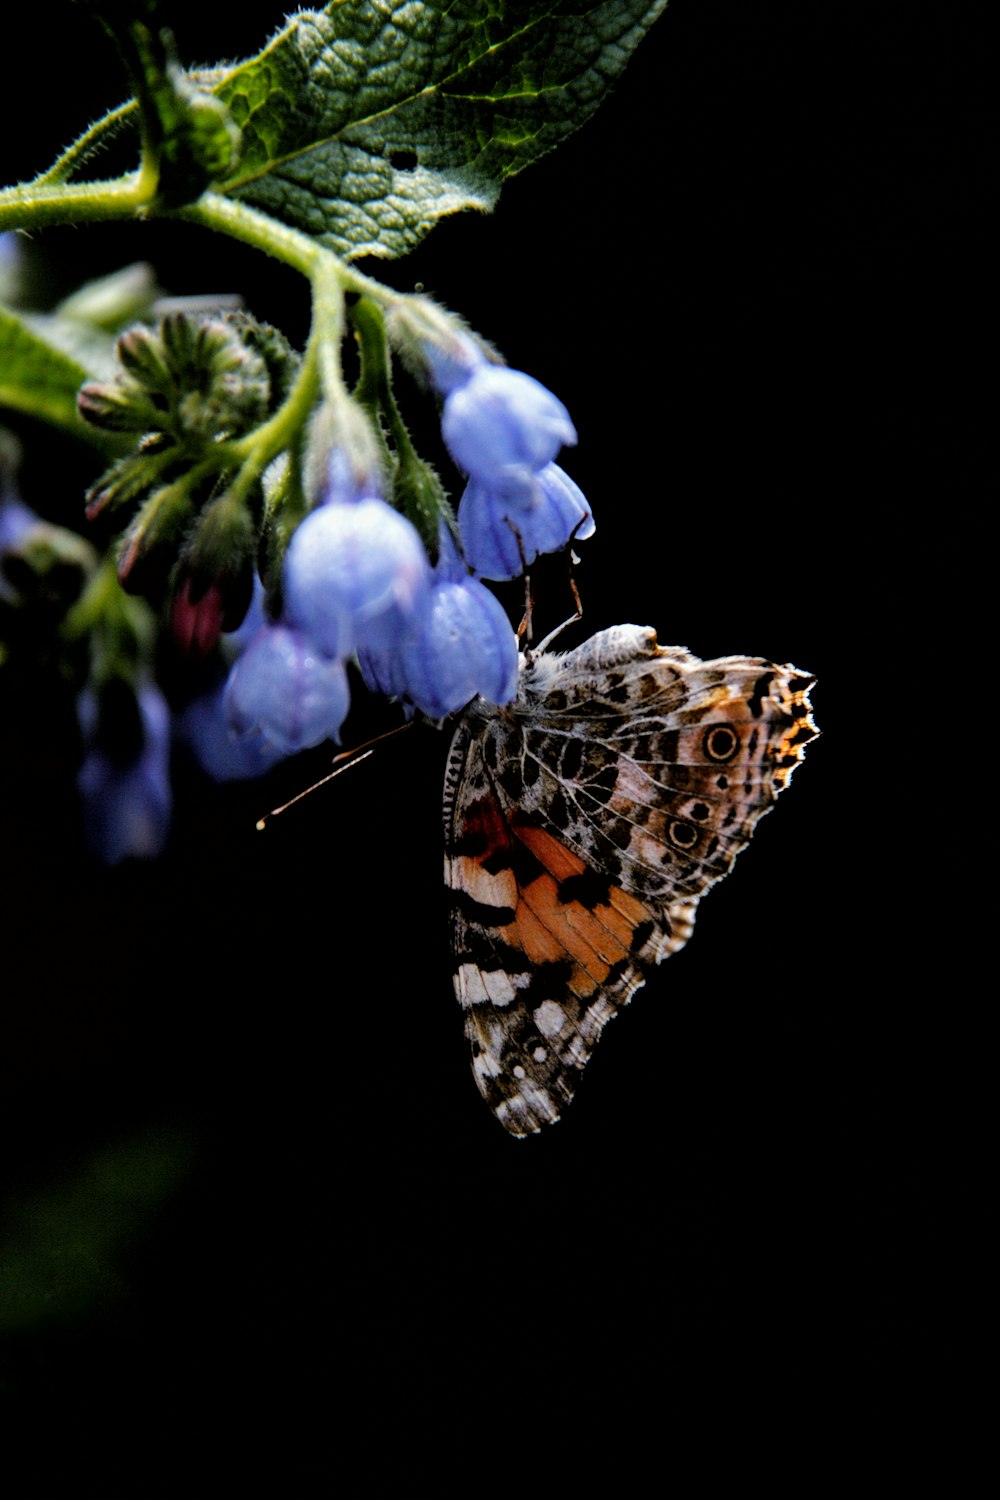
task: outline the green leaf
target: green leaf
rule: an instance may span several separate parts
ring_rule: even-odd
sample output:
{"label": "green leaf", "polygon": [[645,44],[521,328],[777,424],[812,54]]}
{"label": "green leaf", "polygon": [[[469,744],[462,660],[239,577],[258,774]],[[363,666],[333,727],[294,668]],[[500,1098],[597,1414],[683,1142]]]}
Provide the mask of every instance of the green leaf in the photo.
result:
{"label": "green leaf", "polygon": [[82,285],[48,313],[31,312],[20,306],[23,260],[20,244],[8,267],[8,285],[0,288],[0,403],[63,428],[107,451],[120,452],[129,440],[97,430],[78,416],[77,397],[81,385],[88,380],[112,381],[116,373],[115,335],[124,326],[147,314],[159,292],[151,268],[141,261]]}
{"label": "green leaf", "polygon": [[84,380],[105,375],[108,379],[113,371],[113,339],[67,317],[21,313],[0,306],[0,404],[24,412],[106,448],[106,438],[81,420],[77,413],[77,393]]}
{"label": "green leaf", "polygon": [[441,216],[465,209],[492,210],[503,182],[552,148],[589,118],[667,0],[560,0],[511,4],[498,0],[337,0],[320,11],[301,11],[259,56],[235,68],[214,90],[243,134],[239,168],[219,185],[221,190],[319,239],[343,256],[400,256],[417,244]]}

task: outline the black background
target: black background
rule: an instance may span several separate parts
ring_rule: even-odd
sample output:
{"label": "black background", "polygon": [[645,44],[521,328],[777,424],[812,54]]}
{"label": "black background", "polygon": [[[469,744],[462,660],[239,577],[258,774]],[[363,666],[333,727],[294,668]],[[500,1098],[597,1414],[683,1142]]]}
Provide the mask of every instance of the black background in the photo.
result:
{"label": "black background", "polygon": [[[181,764],[175,834],[159,865],[101,872],[78,854],[70,746],[52,742],[44,706],[5,727],[4,1152],[11,1179],[12,1237],[28,1286],[51,1285],[47,1307],[6,1336],[6,1396],[18,1420],[46,1419],[20,1493],[42,1493],[58,1468],[84,1493],[176,1494],[187,1476],[235,1485],[263,1475],[305,1495],[364,1465],[361,1493],[404,1482],[544,1486],[603,1464],[629,1492],[649,1451],[665,1483],[692,1460],[817,1475],[869,1436],[888,1457],[936,1448],[949,1354],[949,1120],[955,1100],[952,816],[938,771],[979,536],[988,428],[978,360],[986,339],[985,86],[959,8],[918,3],[843,6],[674,0],[594,121],[504,191],[496,214],[445,221],[406,262],[369,269],[405,289],[421,283],[567,402],[581,439],[564,463],[589,496],[599,525],[577,572],[589,630],[631,619],[704,656],[743,651],[791,661],[819,677],[813,704],[823,735],[733,876],[704,903],[692,944],[654,977],[602,1043],[565,1121],[526,1143],[507,1140],[475,1093],[449,977],[438,821],[446,736],[413,732],[258,835],[254,819],[324,771],[327,754],[307,755],[251,787],[207,788]],[[157,224],[50,232],[36,240],[55,290],[141,257],[171,292],[239,291],[253,310],[303,340],[308,299],[293,273],[195,228]],[[48,100],[30,133],[11,95],[2,98],[5,180],[32,172],[122,92],[114,53],[82,12],[62,6],[37,85]],[[22,422],[25,499],[54,520],[73,518],[92,459]],[[193,62],[252,52],[279,17],[262,4],[234,11],[183,3],[171,7],[182,54]],[[543,630],[569,612],[555,578],[539,587]],[[385,722],[359,701],[345,742]]]}

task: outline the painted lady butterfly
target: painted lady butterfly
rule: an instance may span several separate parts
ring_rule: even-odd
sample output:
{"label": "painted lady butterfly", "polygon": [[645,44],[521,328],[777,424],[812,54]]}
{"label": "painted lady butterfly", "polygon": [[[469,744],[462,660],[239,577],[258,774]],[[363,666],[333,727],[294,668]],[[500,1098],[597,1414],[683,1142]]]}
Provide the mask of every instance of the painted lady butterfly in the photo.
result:
{"label": "painted lady butterfly", "polygon": [[704,662],[681,648],[660,648],[653,629],[623,624],[601,632],[568,653],[525,653],[515,702],[500,709],[476,699],[464,712],[450,749],[445,784],[446,879],[452,898],[457,997],[464,1010],[478,1088],[505,1128],[517,1136],[558,1120],[604,1026],[644,983],[647,971],[687,942],[702,892],[726,875],[816,734],[807,694],[814,680],[793,667],[738,655]]}

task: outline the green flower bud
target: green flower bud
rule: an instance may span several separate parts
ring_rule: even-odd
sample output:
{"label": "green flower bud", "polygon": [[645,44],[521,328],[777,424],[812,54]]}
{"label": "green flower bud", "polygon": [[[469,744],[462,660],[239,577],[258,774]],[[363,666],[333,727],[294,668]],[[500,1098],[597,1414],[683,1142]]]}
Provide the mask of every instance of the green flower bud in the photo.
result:
{"label": "green flower bud", "polygon": [[177,458],[177,449],[163,435],[155,435],[136,452],[114,462],[88,491],[85,498],[87,519],[92,521],[102,514],[122,513],[118,520],[119,526],[131,515],[139,501],[155,486],[161,484],[167,476],[167,470]]}
{"label": "green flower bud", "polygon": [[124,589],[132,594],[162,595],[175,560],[179,546],[194,513],[194,505],[189,488],[182,479],[159,489],[148,497],[124,534],[118,558],[118,579]]}
{"label": "green flower bud", "polygon": [[151,328],[140,325],[130,328],[117,341],[116,352],[125,374],[132,377],[132,383],[164,396],[169,396],[173,393],[174,381],[170,365],[167,360],[162,337]]}
{"label": "green flower bud", "polygon": [[[239,436],[261,423],[268,415],[271,399],[271,380],[267,362],[239,325],[216,318],[200,318],[180,311],[166,316],[156,330],[137,325],[118,338],[117,351],[121,371],[113,383],[88,382],[77,397],[81,417],[95,425],[112,431],[161,432],[170,435],[182,450],[196,460],[221,438]],[[276,360],[275,350],[269,345],[268,354]]]}
{"label": "green flower bud", "polygon": [[214,590],[220,598],[222,629],[229,630],[236,628],[244,617],[252,594],[257,535],[257,527],[246,503],[227,492],[205,506],[189,531],[179,565],[175,593],[184,590],[190,603],[196,606],[210,590]]}
{"label": "green flower bud", "polygon": [[275,409],[288,394],[301,364],[301,356],[292,347],[283,333],[272,325],[260,321],[245,311],[237,310],[226,314],[225,323],[237,333],[242,343],[261,357],[267,370],[271,385],[271,408]]}
{"label": "green flower bud", "polygon": [[103,385],[94,381],[82,387],[78,394],[77,405],[80,416],[86,421],[104,431],[144,433],[156,426],[160,413],[144,391],[126,386]]}

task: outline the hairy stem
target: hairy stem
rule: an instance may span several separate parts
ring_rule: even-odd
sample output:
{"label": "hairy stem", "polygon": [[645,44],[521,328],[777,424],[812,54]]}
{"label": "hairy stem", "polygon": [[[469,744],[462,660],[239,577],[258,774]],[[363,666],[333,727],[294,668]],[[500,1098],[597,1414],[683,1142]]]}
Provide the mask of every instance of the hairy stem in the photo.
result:
{"label": "hairy stem", "polygon": [[152,203],[157,190],[158,179],[155,167],[147,162],[135,173],[119,178],[96,183],[70,184],[56,182],[28,184],[0,190],[0,231],[8,229],[32,229],[51,226],[126,219],[137,216]]}

